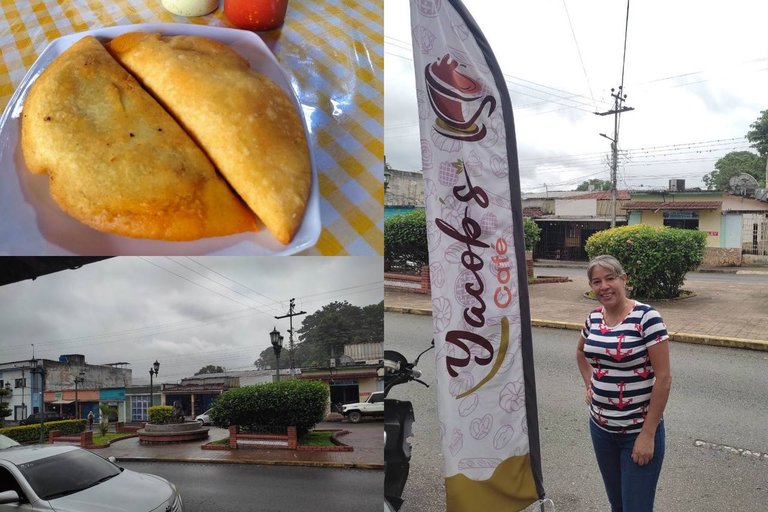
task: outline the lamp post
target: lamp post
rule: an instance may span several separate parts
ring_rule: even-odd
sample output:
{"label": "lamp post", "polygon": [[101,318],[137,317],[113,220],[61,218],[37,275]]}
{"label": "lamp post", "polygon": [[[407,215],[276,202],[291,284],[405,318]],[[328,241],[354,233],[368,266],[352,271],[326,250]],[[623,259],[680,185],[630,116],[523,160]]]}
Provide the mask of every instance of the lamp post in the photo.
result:
{"label": "lamp post", "polygon": [[44,415],[45,411],[44,402],[45,372],[42,361],[38,361],[34,356],[30,361],[30,374],[40,374],[40,406],[39,410],[40,418],[40,435],[39,440],[40,444],[45,444],[44,419]]}
{"label": "lamp post", "polygon": [[78,391],[78,384],[84,383],[85,370],[81,369],[78,375],[74,380],[75,388],[75,400],[76,404],[75,407],[75,411],[76,419],[80,419],[81,415],[79,406]]}
{"label": "lamp post", "polygon": [[280,368],[279,361],[280,353],[282,349],[283,341],[283,337],[278,330],[274,326],[272,331],[270,333],[270,339],[276,358],[277,362],[276,377],[276,381],[279,382],[280,380]]}
{"label": "lamp post", "polygon": [[153,376],[157,376],[159,369],[160,364],[157,360],[153,363],[153,367],[149,369],[150,381],[150,407],[154,405],[153,396]]}
{"label": "lamp post", "polygon": [[[4,387],[4,389],[8,392],[5,394],[10,395],[12,392],[12,388],[10,382],[5,382]],[[4,417],[0,417],[0,425],[4,425],[5,418]],[[3,405],[2,400],[3,402],[3,396],[5,395],[0,395],[0,405]],[[11,402],[9,398],[8,403],[10,407]]]}

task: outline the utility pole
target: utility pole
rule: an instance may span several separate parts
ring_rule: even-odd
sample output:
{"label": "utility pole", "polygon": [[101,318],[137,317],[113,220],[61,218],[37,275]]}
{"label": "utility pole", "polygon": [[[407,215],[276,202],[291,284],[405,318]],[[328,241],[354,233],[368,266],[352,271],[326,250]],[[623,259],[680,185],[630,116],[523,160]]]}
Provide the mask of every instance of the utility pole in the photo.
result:
{"label": "utility pole", "polygon": [[618,149],[619,131],[619,116],[621,113],[634,110],[634,108],[621,105],[626,99],[627,95],[623,94],[623,86],[618,86],[618,95],[613,87],[611,90],[611,95],[614,99],[614,109],[604,112],[595,112],[596,115],[602,116],[614,114],[614,134],[613,138],[609,137],[603,133],[598,134],[611,141],[612,156],[611,169],[611,228],[615,227],[616,223],[617,176]]}
{"label": "utility pole", "polygon": [[289,311],[288,314],[281,316],[275,316],[276,319],[280,319],[288,317],[290,322],[289,337],[289,350],[290,372],[291,378],[294,378],[295,374],[294,353],[293,334],[292,317],[307,314],[303,311],[298,312],[294,312],[295,302],[295,298],[291,298],[290,301]]}

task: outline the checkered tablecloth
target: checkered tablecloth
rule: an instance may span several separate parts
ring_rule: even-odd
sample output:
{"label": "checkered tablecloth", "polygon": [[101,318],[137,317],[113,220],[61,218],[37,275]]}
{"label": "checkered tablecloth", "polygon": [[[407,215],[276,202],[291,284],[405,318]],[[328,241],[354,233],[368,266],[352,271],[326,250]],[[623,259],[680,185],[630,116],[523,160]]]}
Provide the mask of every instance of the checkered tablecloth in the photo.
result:
{"label": "checkered tablecloth", "polygon": [[[315,109],[312,119],[312,135],[321,199],[320,206],[323,229],[316,247],[301,253],[315,255],[381,255],[383,249],[383,0],[290,0],[285,24],[281,31],[259,33],[289,74],[300,101],[304,106]],[[223,15],[223,4],[210,15],[193,18],[175,16],[162,7],[160,0],[34,0],[27,2],[0,0],[0,38],[2,54],[0,60],[0,110],[4,109],[26,72],[49,43],[61,36],[95,28],[136,23],[189,23],[220,26],[232,26]]]}

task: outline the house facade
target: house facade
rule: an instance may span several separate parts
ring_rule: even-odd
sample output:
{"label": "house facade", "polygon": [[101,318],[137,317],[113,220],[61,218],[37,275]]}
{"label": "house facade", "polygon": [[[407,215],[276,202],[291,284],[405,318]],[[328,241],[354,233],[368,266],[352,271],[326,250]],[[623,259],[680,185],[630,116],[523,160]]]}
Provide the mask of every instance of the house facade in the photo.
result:
{"label": "house facade", "polygon": [[534,259],[545,259],[571,261],[584,261],[588,259],[585,249],[586,240],[593,234],[611,227],[613,221],[617,227],[628,223],[624,205],[630,198],[628,191],[618,191],[615,203],[615,214],[610,192],[551,192],[544,194],[523,194],[523,215],[533,219],[541,229],[540,238],[533,250]]}
{"label": "house facade", "polygon": [[[131,370],[124,367],[125,363],[102,365],[87,364],[84,355],[76,354],[61,355],[58,360],[43,359],[38,360],[45,372],[44,387],[40,374],[31,372],[31,361],[22,361],[8,362],[0,364],[0,381],[11,383],[12,394],[7,398],[11,408],[11,415],[5,420],[18,421],[39,410],[44,402],[44,411],[58,412],[65,417],[84,419],[91,410],[98,416],[99,412],[99,405],[107,405],[124,412],[125,388],[131,385],[132,375]],[[121,415],[118,419],[125,422],[125,416]]]}
{"label": "house facade", "polygon": [[738,196],[719,191],[681,190],[666,190],[644,193],[632,193],[632,200],[624,205],[628,213],[628,224],[647,224],[653,226],[666,226],[704,231],[707,235],[703,265],[712,266],[739,266],[743,264],[768,264],[768,202],[742,196]]}

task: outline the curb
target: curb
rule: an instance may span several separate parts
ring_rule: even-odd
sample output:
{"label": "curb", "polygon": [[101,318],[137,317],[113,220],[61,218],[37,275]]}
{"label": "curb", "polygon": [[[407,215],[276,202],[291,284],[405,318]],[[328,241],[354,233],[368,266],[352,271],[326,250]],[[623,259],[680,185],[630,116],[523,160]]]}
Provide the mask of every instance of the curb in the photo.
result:
{"label": "curb", "polygon": [[[703,335],[675,332],[670,334],[670,340],[683,343],[697,344],[730,348],[748,349],[758,351],[768,351],[768,341],[747,339],[728,337],[719,337]],[[530,324],[534,327],[554,328],[558,329],[581,330],[582,324],[579,323],[532,319]],[[431,309],[421,308],[393,307],[385,305],[384,310],[388,312],[422,315],[432,315]]]}
{"label": "curb", "polygon": [[163,458],[141,457],[116,457],[117,462],[136,462],[153,463],[157,462],[207,464],[242,464],[265,465],[292,466],[319,467],[325,467],[341,469],[356,469],[379,470],[384,469],[384,464],[376,463],[344,463],[330,462],[308,461],[281,461],[257,459],[241,459],[237,460],[227,459],[183,458]]}
{"label": "curb", "polygon": [[387,312],[391,312],[407,314],[422,315],[427,315],[431,316],[433,310],[424,308],[416,308],[389,306],[385,305],[384,309],[386,313]]}

